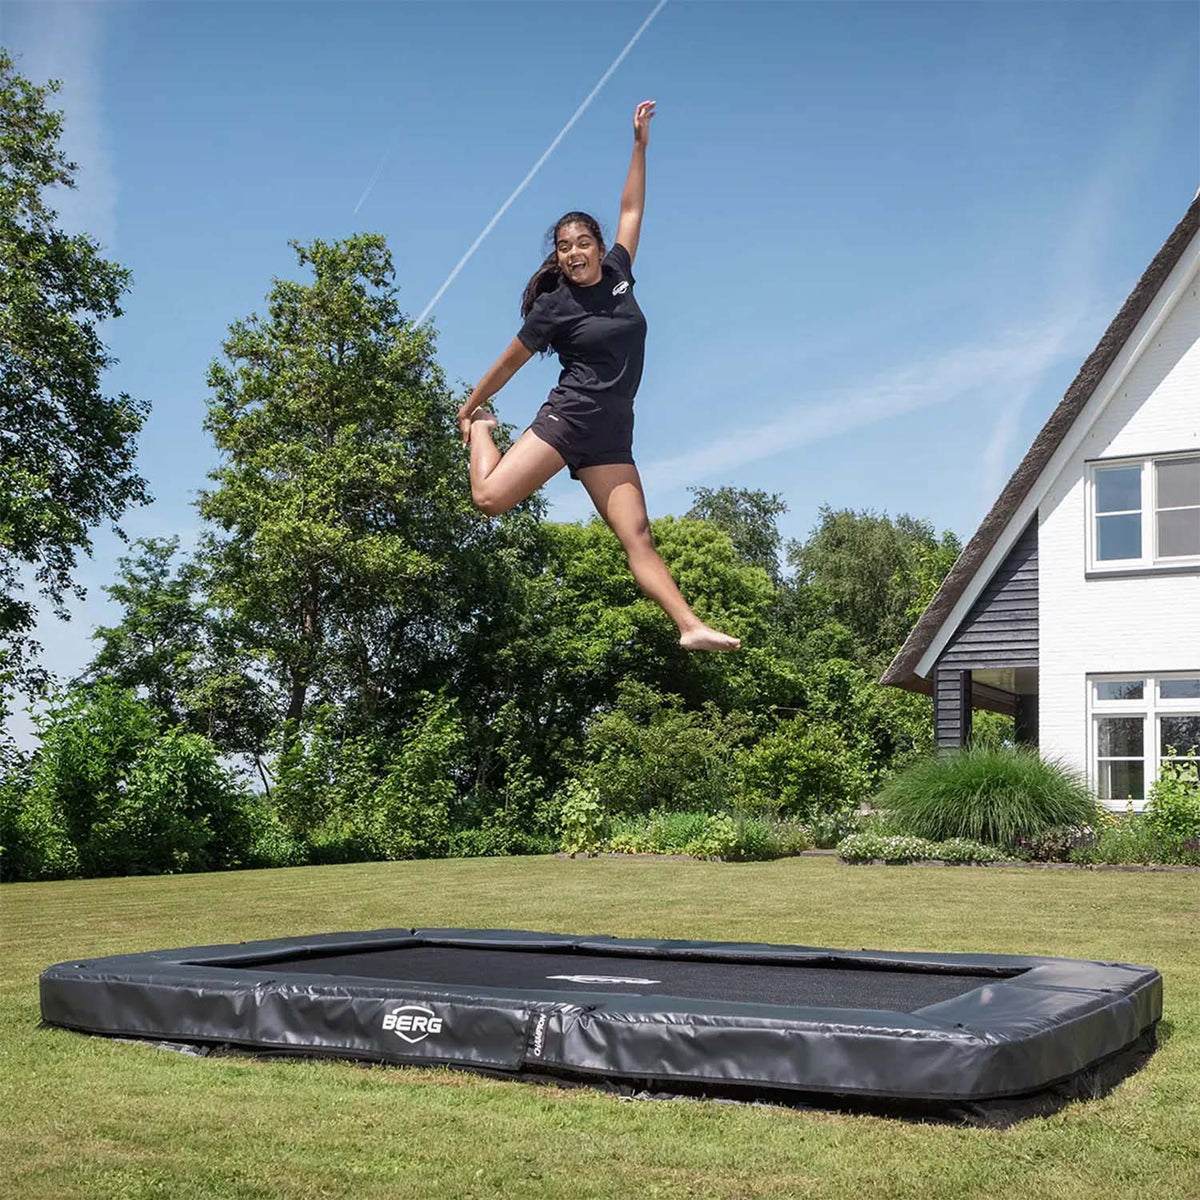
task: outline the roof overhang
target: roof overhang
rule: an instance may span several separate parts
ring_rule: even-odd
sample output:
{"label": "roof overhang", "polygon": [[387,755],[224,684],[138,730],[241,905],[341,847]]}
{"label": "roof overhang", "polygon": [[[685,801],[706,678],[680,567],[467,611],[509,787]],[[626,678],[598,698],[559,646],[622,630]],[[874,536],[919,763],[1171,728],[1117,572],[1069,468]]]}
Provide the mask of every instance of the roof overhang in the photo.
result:
{"label": "roof overhang", "polygon": [[931,672],[942,650],[1030,520],[1034,519],[1047,490],[1123,381],[1145,347],[1200,269],[1200,192],[1158,252],[1066,392],[879,682],[929,694]]}

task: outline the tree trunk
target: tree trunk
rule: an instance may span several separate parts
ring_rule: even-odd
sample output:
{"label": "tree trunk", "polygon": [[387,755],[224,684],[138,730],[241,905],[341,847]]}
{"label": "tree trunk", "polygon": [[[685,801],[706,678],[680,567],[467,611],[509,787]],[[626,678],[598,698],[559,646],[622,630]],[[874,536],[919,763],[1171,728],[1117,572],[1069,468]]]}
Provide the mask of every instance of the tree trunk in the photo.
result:
{"label": "tree trunk", "polygon": [[286,720],[299,727],[303,714],[307,691],[320,638],[319,611],[319,574],[314,566],[309,570],[302,607],[302,632],[297,665],[293,672]]}

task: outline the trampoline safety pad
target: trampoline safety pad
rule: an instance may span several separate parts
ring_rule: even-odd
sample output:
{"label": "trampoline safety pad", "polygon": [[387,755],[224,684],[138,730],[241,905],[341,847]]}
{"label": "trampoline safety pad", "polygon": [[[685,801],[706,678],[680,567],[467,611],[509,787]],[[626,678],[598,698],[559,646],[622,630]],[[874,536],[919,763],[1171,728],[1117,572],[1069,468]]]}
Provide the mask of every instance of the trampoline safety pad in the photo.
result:
{"label": "trampoline safety pad", "polygon": [[39,979],[43,1022],[101,1035],[383,1062],[437,1064],[659,1093],[807,1103],[1001,1124],[1107,1090],[1149,1054],[1162,1010],[1162,979],[1154,967],[1043,957],[840,950],[776,944],[638,940],[501,930],[390,929],[67,961],[47,969]]}

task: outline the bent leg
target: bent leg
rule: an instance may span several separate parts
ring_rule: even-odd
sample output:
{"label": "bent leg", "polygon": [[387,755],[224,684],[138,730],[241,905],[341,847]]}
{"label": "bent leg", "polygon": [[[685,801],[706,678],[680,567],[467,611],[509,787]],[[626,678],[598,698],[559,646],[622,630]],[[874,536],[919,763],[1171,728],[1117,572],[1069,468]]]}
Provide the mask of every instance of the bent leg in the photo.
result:
{"label": "bent leg", "polygon": [[473,503],[488,515],[497,515],[507,511],[528,497],[566,465],[559,452],[528,429],[502,456],[492,440],[491,432],[492,424],[482,419],[472,423],[470,443],[470,479]]}
{"label": "bent leg", "polygon": [[681,645],[688,649],[734,650],[740,648],[740,641],[710,628],[696,616],[683,597],[654,545],[643,493],[636,467],[631,464],[608,464],[578,469],[578,473],[598,512],[620,540],[636,582],[649,597],[658,603],[679,628]]}

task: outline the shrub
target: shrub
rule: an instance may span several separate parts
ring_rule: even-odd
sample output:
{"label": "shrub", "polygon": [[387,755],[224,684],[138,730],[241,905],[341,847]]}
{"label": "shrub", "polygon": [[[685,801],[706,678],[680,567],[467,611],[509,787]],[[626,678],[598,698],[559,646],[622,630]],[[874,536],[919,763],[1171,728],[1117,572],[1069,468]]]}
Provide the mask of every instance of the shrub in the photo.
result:
{"label": "shrub", "polygon": [[309,727],[302,731],[290,730],[276,762],[275,801],[287,830],[307,844],[313,862],[338,862],[439,856],[447,851],[450,831],[450,810],[457,793],[454,781],[464,743],[462,725],[451,701],[426,693],[409,725],[398,738],[385,740],[367,736],[343,736],[337,727],[337,714],[330,708],[317,709]]}
{"label": "shrub", "polygon": [[755,818],[739,816],[734,819],[734,840],[720,857],[728,861],[766,861],[780,856],[781,850],[780,842],[771,824]]}
{"label": "shrub", "polygon": [[446,852],[450,828],[450,808],[456,794],[452,771],[464,742],[463,728],[451,702],[442,697],[425,694],[413,721],[385,761],[382,779],[375,788],[356,800],[345,796],[342,803],[352,813],[370,855],[390,860],[439,856]]}
{"label": "shrub", "polygon": [[268,843],[270,819],[231,774],[221,767],[214,743],[181,727],[160,731],[150,709],[129,692],[108,684],[75,687],[58,694],[38,723],[42,739],[38,753],[23,768],[22,796],[15,797],[12,787],[2,788],[0,824],[6,826],[5,878],[35,879],[87,875],[139,874],[256,865],[296,860],[295,847]]}
{"label": "shrub", "polygon": [[623,824],[616,826],[604,845],[609,852],[623,854],[653,853],[643,827],[633,824]]}
{"label": "shrub", "polygon": [[1006,853],[996,848],[963,838],[953,838],[932,845],[930,858],[953,863],[983,863],[1003,861],[1010,857]]}
{"label": "shrub", "polygon": [[839,857],[849,863],[860,863],[881,860],[888,863],[903,863],[938,860],[957,863],[984,863],[1002,861],[1007,857],[1001,850],[968,839],[956,838],[939,842],[912,836],[887,835],[873,832],[849,835],[837,847]]}
{"label": "shrub", "polygon": [[617,707],[596,720],[588,730],[584,753],[590,761],[584,780],[596,788],[605,811],[614,814],[644,814],[656,809],[715,811],[728,805],[738,789],[732,753],[734,745],[745,735],[744,720],[738,713],[724,717],[713,703],[700,710],[684,710],[678,697],[662,695],[643,685],[627,679],[621,686]]}
{"label": "shrub", "polygon": [[928,857],[928,844],[924,839],[908,836],[886,836],[870,833],[851,834],[841,841],[836,848],[839,857],[849,863],[860,863],[881,859],[886,862],[909,862]]}
{"label": "shrub", "polygon": [[230,867],[255,868],[274,868],[304,865],[307,860],[307,849],[303,842],[295,838],[285,826],[269,797],[258,794],[244,794],[235,814],[234,821],[235,831],[225,849],[226,865]]}
{"label": "shrub", "polygon": [[593,854],[598,850],[601,840],[604,815],[597,788],[587,786],[574,779],[568,782],[562,792],[560,823],[563,851],[573,857],[578,853]]}
{"label": "shrub", "polygon": [[870,759],[866,749],[848,739],[835,723],[799,716],[783,723],[737,759],[743,777],[741,807],[749,813],[812,821],[823,816],[843,813],[854,808],[867,791],[872,777]]}
{"label": "shrub", "polygon": [[1119,819],[1102,804],[1097,803],[1086,825],[1052,826],[1033,834],[1013,839],[1011,846],[1020,857],[1038,862],[1068,862],[1074,850],[1094,844],[1104,831],[1114,826]]}
{"label": "shrub", "polygon": [[447,849],[448,857],[495,857],[552,854],[556,848],[555,840],[546,834],[526,831],[505,825],[492,825],[456,830],[449,835]]}
{"label": "shrub", "polygon": [[79,847],[81,867],[88,875],[153,874],[241,865],[247,846],[232,844],[239,831],[238,812],[246,800],[241,790],[219,764],[215,747],[208,739],[176,727],[165,732],[140,754],[119,794],[109,796],[111,803],[92,825]]}
{"label": "shrub", "polygon": [[862,819],[857,812],[848,810],[834,813],[821,814],[812,819],[807,826],[812,845],[820,849],[833,849],[846,837],[860,829]]}
{"label": "shrub", "polygon": [[1071,851],[1070,861],[1083,865],[1115,864],[1172,865],[1189,865],[1200,866],[1200,838],[1187,839],[1160,835],[1147,818],[1134,815],[1116,821],[1113,826],[1102,831],[1096,839]]}
{"label": "shrub", "polygon": [[94,826],[118,802],[139,755],[153,743],[159,732],[153,712],[130,692],[106,683],[93,687],[80,686],[56,694],[46,712],[36,719],[41,742],[33,770],[28,800],[40,828],[60,830],[73,846],[83,848]]}
{"label": "shrub", "polygon": [[1095,835],[1085,828],[1074,826],[1054,826],[1040,832],[1014,840],[1013,848],[1023,856],[1037,862],[1068,862],[1073,851],[1082,846],[1089,845],[1095,841]]}
{"label": "shrub", "polygon": [[45,791],[35,794],[32,790],[32,761],[12,747],[4,762],[4,773],[0,780],[0,881],[71,878],[79,873],[78,857],[59,814],[54,811],[50,797]]}
{"label": "shrub", "polygon": [[672,812],[657,810],[642,818],[628,818],[615,824],[607,843],[612,852],[672,854],[692,853],[686,847],[698,843],[709,830],[710,814],[695,812]]}
{"label": "shrub", "polygon": [[325,817],[319,824],[307,831],[304,841],[304,854],[308,861],[315,865],[326,865],[366,861],[371,857],[358,829],[345,814],[334,813]]}
{"label": "shrub", "polygon": [[755,861],[777,857],[780,852],[780,841],[773,828],[762,820],[726,814],[684,813],[658,811],[646,818],[618,822],[604,845],[610,852],[621,853],[687,854],[699,858],[732,861]]}
{"label": "shrub", "polygon": [[706,819],[702,830],[682,847],[684,852],[700,859],[731,859],[738,851],[738,829],[734,820],[726,814],[719,814]]}
{"label": "shrub", "polygon": [[918,761],[886,784],[874,801],[905,832],[932,840],[963,837],[986,843],[1005,845],[1053,826],[1085,825],[1095,810],[1095,802],[1082,778],[1062,762],[1042,760],[1035,751],[1025,747],[1005,748],[986,745],[976,745]]}
{"label": "shrub", "polygon": [[1164,762],[1157,779],[1151,787],[1146,808],[1146,820],[1150,828],[1160,837],[1166,839],[1185,839],[1200,838],[1200,772],[1195,762],[1177,762]]}
{"label": "shrub", "polygon": [[794,856],[812,848],[815,844],[810,830],[798,822],[784,820],[771,823],[771,828],[777,844],[779,856]]}

